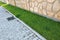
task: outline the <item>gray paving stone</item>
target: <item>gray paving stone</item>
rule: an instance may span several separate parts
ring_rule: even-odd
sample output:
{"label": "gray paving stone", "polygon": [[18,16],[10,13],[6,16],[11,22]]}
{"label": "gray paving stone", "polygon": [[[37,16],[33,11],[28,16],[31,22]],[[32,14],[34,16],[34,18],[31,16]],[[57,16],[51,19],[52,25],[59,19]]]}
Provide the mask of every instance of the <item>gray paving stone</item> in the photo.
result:
{"label": "gray paving stone", "polygon": [[[6,10],[2,7],[0,7],[0,40],[47,40],[45,38],[40,35],[28,26],[23,22],[17,18],[12,14]],[[9,18],[10,16],[9,22],[7,18]],[[14,18],[13,19],[13,17],[14,17]]]}

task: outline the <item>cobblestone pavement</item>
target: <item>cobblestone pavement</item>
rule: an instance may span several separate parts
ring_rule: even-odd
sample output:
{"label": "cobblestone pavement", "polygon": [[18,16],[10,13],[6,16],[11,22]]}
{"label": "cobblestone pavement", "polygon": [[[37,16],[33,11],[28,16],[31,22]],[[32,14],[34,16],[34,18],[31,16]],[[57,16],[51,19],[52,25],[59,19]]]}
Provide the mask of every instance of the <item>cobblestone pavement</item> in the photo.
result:
{"label": "cobblestone pavement", "polygon": [[46,40],[46,39],[36,32],[24,23],[20,20],[17,18],[12,14],[6,10],[4,8],[0,7],[0,40]]}

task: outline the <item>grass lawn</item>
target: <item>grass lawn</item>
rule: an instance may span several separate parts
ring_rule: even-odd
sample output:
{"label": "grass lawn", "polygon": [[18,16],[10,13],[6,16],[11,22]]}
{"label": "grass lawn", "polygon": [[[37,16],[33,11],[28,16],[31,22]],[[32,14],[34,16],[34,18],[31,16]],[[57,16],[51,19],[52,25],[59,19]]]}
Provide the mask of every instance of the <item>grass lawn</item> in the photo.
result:
{"label": "grass lawn", "polygon": [[[37,15],[31,12],[17,7],[10,5],[5,5],[4,7],[12,13],[17,17],[23,21],[27,24],[33,29],[39,33],[48,40],[60,40],[60,23],[58,22],[53,21],[44,17]],[[0,2],[0,5],[4,5],[4,3]]]}

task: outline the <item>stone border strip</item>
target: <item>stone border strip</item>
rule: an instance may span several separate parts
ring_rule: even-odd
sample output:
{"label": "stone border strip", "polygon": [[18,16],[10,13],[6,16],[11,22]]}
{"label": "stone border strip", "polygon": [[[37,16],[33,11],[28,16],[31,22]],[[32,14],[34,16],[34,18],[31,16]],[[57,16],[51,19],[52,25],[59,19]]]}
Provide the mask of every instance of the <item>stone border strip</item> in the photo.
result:
{"label": "stone border strip", "polygon": [[39,15],[43,15],[41,16],[45,15],[43,16],[46,17],[58,22],[60,22],[60,1],[58,0],[4,0],[6,1],[2,0],[4,1],[0,0],[3,2],[8,3],[14,6],[20,7],[20,8],[34,12]]}

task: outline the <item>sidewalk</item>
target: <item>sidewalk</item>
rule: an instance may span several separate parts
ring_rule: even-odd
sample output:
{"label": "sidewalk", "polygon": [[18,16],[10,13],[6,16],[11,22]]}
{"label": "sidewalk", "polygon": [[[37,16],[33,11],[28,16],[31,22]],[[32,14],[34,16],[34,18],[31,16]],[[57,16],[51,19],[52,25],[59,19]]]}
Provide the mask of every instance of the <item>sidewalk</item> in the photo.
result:
{"label": "sidewalk", "polygon": [[28,26],[23,22],[17,18],[12,14],[2,7],[0,7],[0,40],[46,40],[46,39],[36,32]]}

